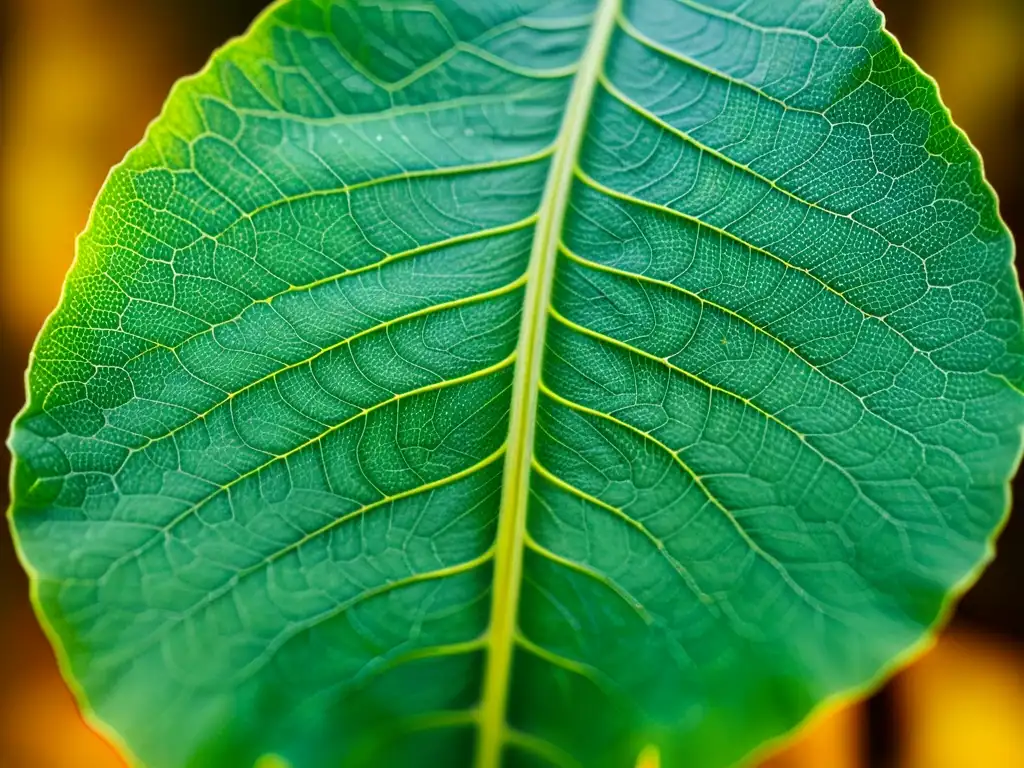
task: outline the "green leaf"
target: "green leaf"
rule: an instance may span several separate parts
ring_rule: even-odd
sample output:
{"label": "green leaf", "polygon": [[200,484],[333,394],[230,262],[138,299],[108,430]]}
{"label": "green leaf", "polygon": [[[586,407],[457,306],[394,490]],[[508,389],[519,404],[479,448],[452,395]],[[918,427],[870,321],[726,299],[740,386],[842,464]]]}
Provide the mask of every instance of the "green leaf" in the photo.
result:
{"label": "green leaf", "polygon": [[951,601],[977,577],[1005,514],[1024,421],[1021,300],[1011,263],[1012,245],[973,148],[950,122],[932,83],[901,53],[868,0],[292,0],[275,4],[245,36],[216,53],[205,72],[178,85],[145,139],[112,174],[97,202],[60,305],[40,336],[29,373],[29,403],[14,426],[14,528],[41,613],[84,707],[141,762],[154,768],[254,766],[631,766],[638,757],[691,768],[726,767],[797,725],[820,704],[873,686],[927,642]]}

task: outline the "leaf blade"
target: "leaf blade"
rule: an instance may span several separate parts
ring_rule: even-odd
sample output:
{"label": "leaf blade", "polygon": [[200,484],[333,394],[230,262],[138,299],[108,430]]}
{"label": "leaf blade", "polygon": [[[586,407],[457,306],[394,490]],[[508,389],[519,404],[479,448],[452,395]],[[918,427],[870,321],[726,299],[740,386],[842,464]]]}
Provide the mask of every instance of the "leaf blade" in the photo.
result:
{"label": "leaf blade", "polygon": [[[598,4],[596,25],[585,2],[535,8],[521,19],[501,3],[486,13],[439,5],[291,2],[281,3],[198,80],[177,88],[163,119],[104,189],[61,308],[39,342],[27,412],[18,420],[15,524],[41,600],[84,688],[152,765],[248,763],[274,753],[297,765],[437,762],[623,765],[653,751],[670,764],[725,765],[799,722],[820,700],[871,681],[917,645],[989,554],[1019,450],[1020,298],[1007,263],[1011,246],[971,149],[863,1],[730,6],[674,0]],[[173,744],[143,719],[155,707],[181,723]],[[319,676],[346,682],[325,688],[303,664],[316,650]],[[139,687],[152,678],[167,682],[157,694]]]}

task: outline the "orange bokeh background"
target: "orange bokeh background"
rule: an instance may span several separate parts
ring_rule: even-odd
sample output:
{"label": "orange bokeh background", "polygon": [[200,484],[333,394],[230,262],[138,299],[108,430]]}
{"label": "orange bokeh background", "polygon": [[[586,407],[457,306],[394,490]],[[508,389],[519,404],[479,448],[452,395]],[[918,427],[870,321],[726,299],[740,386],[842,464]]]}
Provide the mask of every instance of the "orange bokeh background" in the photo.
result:
{"label": "orange bokeh background", "polygon": [[[63,276],[72,259],[74,235],[83,228],[92,201],[107,172],[141,136],[175,78],[198,69],[210,51],[227,37],[242,31],[262,3],[255,0],[0,0],[0,421],[7,423],[23,400],[22,374],[34,335],[57,300]],[[936,647],[909,667],[869,703],[844,707],[818,718],[795,743],[764,763],[764,768],[1024,768],[1024,608],[1019,593],[1024,584],[1024,502],[1000,541],[1001,555],[966,601]],[[1024,233],[1024,0],[890,0],[880,3],[906,50],[936,77],[954,117],[980,147],[1010,228]],[[124,765],[114,750],[83,723],[29,607],[26,584],[4,528],[0,542],[0,768],[114,768]],[[8,458],[2,454],[0,471],[6,472]]]}

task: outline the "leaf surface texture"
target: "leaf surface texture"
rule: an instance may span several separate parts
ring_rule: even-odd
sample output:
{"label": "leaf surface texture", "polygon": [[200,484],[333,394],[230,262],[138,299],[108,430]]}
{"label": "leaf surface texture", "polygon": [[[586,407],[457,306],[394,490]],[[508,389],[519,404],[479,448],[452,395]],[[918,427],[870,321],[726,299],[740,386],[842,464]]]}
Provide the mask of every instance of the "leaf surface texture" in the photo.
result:
{"label": "leaf surface texture", "polygon": [[60,305],[39,338],[29,375],[29,403],[14,427],[14,527],[40,610],[83,702],[148,767],[233,768],[276,754],[293,766],[628,766],[655,749],[665,766],[727,767],[801,722],[819,703],[871,684],[926,640],[948,605],[989,559],[1021,445],[1021,311],[1010,240],[973,148],[951,123],[931,82],[903,56],[868,0],[293,0],[277,3],[199,75],[178,84],[144,140],[113,172],[97,202]]}

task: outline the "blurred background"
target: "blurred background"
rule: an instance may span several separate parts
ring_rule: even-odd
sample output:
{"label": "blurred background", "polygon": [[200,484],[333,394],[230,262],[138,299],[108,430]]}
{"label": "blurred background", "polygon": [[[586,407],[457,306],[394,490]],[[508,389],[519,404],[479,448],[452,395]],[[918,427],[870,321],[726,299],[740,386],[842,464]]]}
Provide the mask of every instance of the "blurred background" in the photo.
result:
{"label": "blurred background", "polygon": [[[198,70],[215,47],[245,29],[267,0],[0,0],[0,428],[2,432],[23,402],[23,372],[33,338],[56,301],[73,253],[73,242],[109,169],[138,141],[176,78]],[[762,768],[1024,768],[1024,477],[1017,483],[1018,511],[999,541],[999,557],[962,604],[938,644],[869,700],[820,717],[795,744],[766,762]],[[1003,216],[1020,240],[1024,234],[1024,0],[879,0],[904,48],[940,83],[944,101],[985,157],[988,177],[1000,195]],[[26,580],[15,559],[5,524],[0,526],[0,768],[124,768],[116,753],[82,722],[29,606]],[[0,450],[0,472],[6,479],[9,457]],[[7,488],[2,484],[0,508],[7,508]]]}

